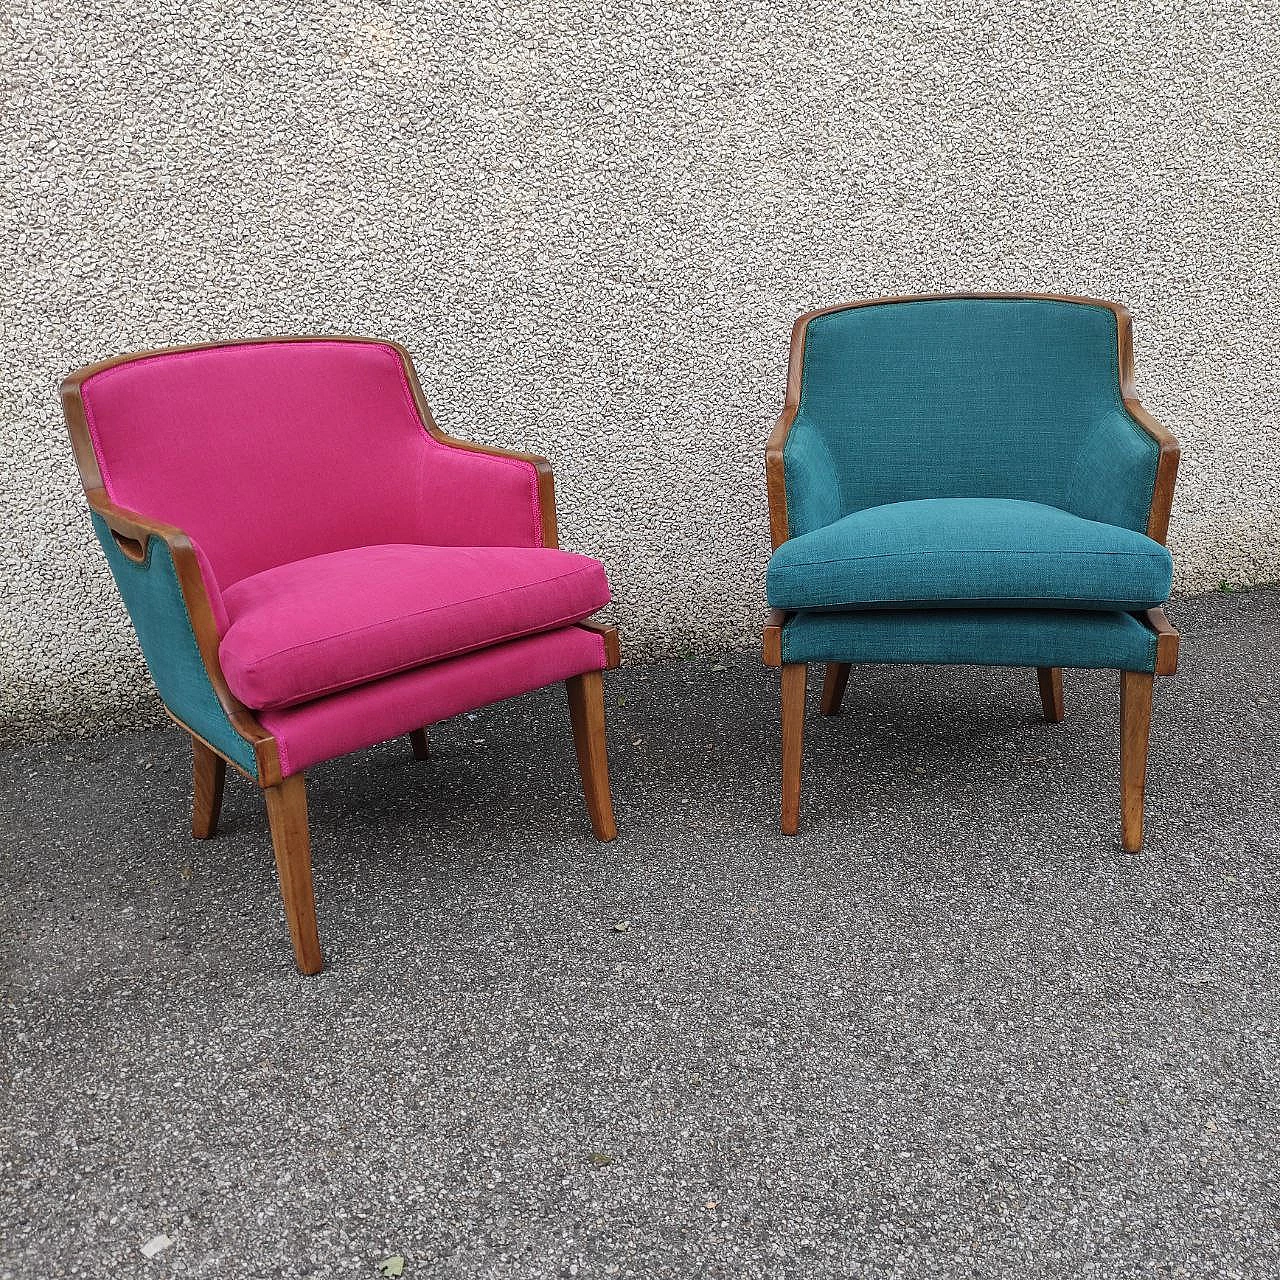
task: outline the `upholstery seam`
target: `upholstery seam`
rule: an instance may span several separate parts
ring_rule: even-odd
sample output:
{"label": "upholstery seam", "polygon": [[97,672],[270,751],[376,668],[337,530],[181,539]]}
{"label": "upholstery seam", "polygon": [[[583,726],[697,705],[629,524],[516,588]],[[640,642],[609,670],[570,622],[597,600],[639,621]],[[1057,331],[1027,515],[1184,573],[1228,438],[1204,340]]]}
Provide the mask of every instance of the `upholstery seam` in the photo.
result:
{"label": "upholstery seam", "polygon": [[938,551],[923,550],[877,553],[826,559],[801,561],[778,566],[775,572],[784,572],[794,569],[815,567],[828,564],[841,564],[907,556],[915,558],[960,555],[1007,555],[1051,557],[1070,556],[1105,556],[1115,558],[1142,558],[1164,560],[1157,552],[1122,552],[1078,550],[1064,551],[1048,551],[1029,548],[1024,550],[973,548],[958,548]]}
{"label": "upholstery seam", "polygon": [[[939,606],[942,600],[967,603],[997,601],[1028,601],[1029,605],[1009,606],[1013,608],[1026,608],[1037,603],[1080,603],[1081,596],[970,596],[953,595],[930,601],[923,597],[916,595],[900,597],[885,597],[875,600],[842,600],[820,605],[770,605],[779,608],[791,609],[798,613],[809,613],[846,608],[851,609],[880,604],[903,604],[922,600],[918,612],[940,611]],[[1131,607],[1117,608],[1090,608],[1081,603],[1078,611],[1088,613],[1107,612],[1131,612]],[[1136,608],[1159,608],[1163,600],[1149,605],[1132,606]]]}

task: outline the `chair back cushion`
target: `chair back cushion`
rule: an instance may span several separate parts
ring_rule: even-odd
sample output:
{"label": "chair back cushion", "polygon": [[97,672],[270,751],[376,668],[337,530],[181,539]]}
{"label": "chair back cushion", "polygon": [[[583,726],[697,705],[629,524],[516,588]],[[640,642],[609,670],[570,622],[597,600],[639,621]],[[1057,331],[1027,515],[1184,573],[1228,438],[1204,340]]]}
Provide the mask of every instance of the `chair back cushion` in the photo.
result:
{"label": "chair back cushion", "polygon": [[[817,316],[807,326],[802,360],[800,409],[787,444],[788,498],[794,535],[831,519],[831,512],[805,512],[806,494],[793,495],[790,476],[803,474],[806,454],[838,474],[838,515],[899,501],[945,497],[1018,498],[1070,509],[1074,465],[1091,430],[1123,407],[1119,383],[1117,317],[1107,306],[1044,299],[952,298],[911,300],[853,307]],[[1134,522],[1145,517],[1135,506]]]}
{"label": "chair back cushion", "polygon": [[120,505],[181,528],[194,539],[220,588],[282,563],[362,544],[420,542],[432,486],[422,483],[434,450],[417,412],[398,351],[377,342],[319,340],[291,342],[258,342],[155,355],[111,366],[87,379],[81,387],[88,425],[106,491]]}

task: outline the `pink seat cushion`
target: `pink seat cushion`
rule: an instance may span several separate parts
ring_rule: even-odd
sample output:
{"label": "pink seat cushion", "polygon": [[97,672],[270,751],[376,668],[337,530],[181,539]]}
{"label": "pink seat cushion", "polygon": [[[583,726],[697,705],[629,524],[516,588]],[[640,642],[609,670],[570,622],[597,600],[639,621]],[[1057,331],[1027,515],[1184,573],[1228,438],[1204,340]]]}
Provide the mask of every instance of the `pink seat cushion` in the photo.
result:
{"label": "pink seat cushion", "polygon": [[223,592],[230,624],[220,644],[220,659],[229,687],[248,707],[260,709],[288,707],[419,666],[581,620],[609,602],[610,593],[603,566],[595,559],[546,548],[433,546],[389,544],[326,553],[274,567],[241,580]]}

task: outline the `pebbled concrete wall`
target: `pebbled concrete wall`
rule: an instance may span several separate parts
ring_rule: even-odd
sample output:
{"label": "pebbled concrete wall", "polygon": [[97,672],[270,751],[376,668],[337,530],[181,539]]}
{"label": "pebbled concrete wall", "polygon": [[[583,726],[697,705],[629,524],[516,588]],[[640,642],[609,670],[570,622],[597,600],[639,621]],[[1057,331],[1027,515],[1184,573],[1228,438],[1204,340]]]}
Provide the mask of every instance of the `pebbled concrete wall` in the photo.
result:
{"label": "pebbled concrete wall", "polygon": [[761,444],[781,403],[789,326],[798,312],[828,302],[887,293],[976,289],[1077,292],[1121,299],[1135,312],[1140,391],[1185,445],[1173,536],[1183,590],[1280,577],[1280,443],[1276,405],[1280,134],[1267,80],[1280,56],[1280,15],[1269,3],[826,3],[702,4],[203,3],[24,3],[6,7],[3,250],[3,613],[0,617],[0,711],[9,727],[89,728],[156,707],[84,513],[53,390],[69,367],[125,349],[269,332],[350,331],[394,336],[412,349],[441,424],[458,434],[544,452],[557,463],[564,542],[607,560],[631,656],[754,642],[767,547]]}

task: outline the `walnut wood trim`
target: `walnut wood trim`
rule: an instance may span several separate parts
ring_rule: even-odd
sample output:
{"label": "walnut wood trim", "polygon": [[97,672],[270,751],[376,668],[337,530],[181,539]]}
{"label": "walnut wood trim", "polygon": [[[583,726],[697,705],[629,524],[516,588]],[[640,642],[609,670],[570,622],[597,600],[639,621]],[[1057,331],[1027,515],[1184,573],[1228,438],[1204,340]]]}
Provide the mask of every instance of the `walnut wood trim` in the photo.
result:
{"label": "walnut wood trim", "polygon": [[1147,610],[1143,618],[1146,624],[1157,635],[1157,646],[1155,675],[1171,675],[1176,672],[1179,653],[1180,638],[1179,634],[1169,621],[1162,608]]}
{"label": "walnut wood trim", "polygon": [[[403,345],[391,340],[360,335],[338,334],[334,335],[272,335],[253,338],[190,344],[116,355],[77,369],[67,376],[61,385],[62,401],[70,423],[70,403],[80,404],[81,419],[83,412],[80,390],[83,383],[99,373],[118,365],[153,357],[229,347],[287,343],[338,342],[389,347],[397,353],[419,417],[425,431],[433,439],[451,448],[519,461],[531,465],[536,473],[543,546],[558,547],[553,469],[544,457],[461,440],[442,431],[435,422],[418,378],[411,355]],[[82,438],[72,433],[73,446],[81,476],[86,488],[102,486],[101,476],[86,427]]]}
{"label": "walnut wood trim", "polygon": [[586,620],[573,624],[580,628],[598,635],[603,639],[605,650],[606,663],[604,669],[609,670],[617,668],[620,663],[620,642],[618,630],[615,626],[590,620]]}
{"label": "walnut wood trim", "polygon": [[1111,301],[1084,296],[1025,293],[970,293],[899,295],[837,304],[803,313],[793,325],[790,343],[786,395],[783,409],[766,444],[766,474],[772,536],[774,549],[789,538],[783,456],[786,440],[799,409],[805,336],[809,323],[816,318],[854,308],[910,302],[968,300],[1051,301],[1104,307],[1114,313],[1117,328],[1119,388],[1124,406],[1139,427],[1157,443],[1159,450],[1154,490],[1147,523],[1147,535],[1162,543],[1166,542],[1180,450],[1176,437],[1144,408],[1137,398],[1133,354],[1132,319],[1126,307]]}
{"label": "walnut wood trim", "polygon": [[763,664],[769,667],[780,667],[782,663],[781,633],[788,616],[783,610],[771,609],[763,633]]}
{"label": "walnut wood trim", "polygon": [[[789,537],[784,455],[785,444],[798,410],[798,390],[796,403],[787,403],[778,418],[766,444],[766,480],[772,548],[776,551]],[[792,343],[792,354],[794,360],[797,339],[793,330]],[[802,346],[803,336],[799,340]]]}

